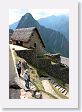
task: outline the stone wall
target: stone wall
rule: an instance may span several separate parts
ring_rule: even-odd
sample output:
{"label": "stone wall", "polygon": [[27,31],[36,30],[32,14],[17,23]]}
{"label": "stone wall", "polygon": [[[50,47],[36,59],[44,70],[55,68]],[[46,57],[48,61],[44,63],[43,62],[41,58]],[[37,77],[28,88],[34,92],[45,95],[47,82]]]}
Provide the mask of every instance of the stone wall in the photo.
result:
{"label": "stone wall", "polygon": [[44,70],[50,75],[54,76],[56,78],[61,80],[66,83],[69,83],[69,68],[66,68],[65,65],[62,69],[59,63],[53,64],[52,66],[51,61],[50,59],[39,59],[37,62],[39,63],[37,64],[39,69],[43,69]]}
{"label": "stone wall", "polygon": [[[29,44],[29,47],[28,48],[32,47],[30,48],[36,48],[36,53],[40,53],[44,51],[44,47],[41,41],[39,36],[36,31],[33,33],[33,35],[30,40],[28,44]],[[36,44],[36,47],[33,45]]]}
{"label": "stone wall", "polygon": [[48,59],[52,59],[51,60],[56,63],[61,63],[61,61],[60,54],[58,53],[56,54],[47,54],[43,55]]}
{"label": "stone wall", "polygon": [[68,68],[61,69],[60,72],[60,76],[59,76],[61,80],[65,82],[65,83],[69,83],[69,68],[67,67]]}
{"label": "stone wall", "polygon": [[14,40],[12,40],[12,44],[15,45],[16,45],[16,41]]}
{"label": "stone wall", "polygon": [[32,63],[32,64],[36,65],[37,61],[36,56],[36,54],[34,50],[17,50],[16,52],[18,56],[25,59],[28,63]]}
{"label": "stone wall", "polygon": [[[31,48],[35,48],[38,54],[39,53],[44,53],[44,47],[40,38],[36,31],[32,34],[34,35],[30,37],[28,41],[22,41],[22,46],[28,48],[28,49]],[[12,40],[12,44],[16,45],[16,43],[17,45],[16,40]],[[17,41],[21,42],[18,40],[17,40]],[[36,48],[35,46],[36,44]]]}
{"label": "stone wall", "polygon": [[45,68],[46,69],[45,67],[49,67],[51,64],[51,60],[42,58],[40,59],[38,59],[37,62],[37,67],[43,69]]}
{"label": "stone wall", "polygon": [[17,55],[21,57],[22,58],[24,58],[27,62],[31,63],[36,66],[40,69],[44,70],[50,75],[54,76],[56,78],[61,80],[66,83],[69,83],[69,68],[63,65],[62,67],[60,63],[61,62],[57,63],[51,64],[51,59],[47,58],[37,58],[36,52],[33,50],[19,50],[21,51],[16,51]]}

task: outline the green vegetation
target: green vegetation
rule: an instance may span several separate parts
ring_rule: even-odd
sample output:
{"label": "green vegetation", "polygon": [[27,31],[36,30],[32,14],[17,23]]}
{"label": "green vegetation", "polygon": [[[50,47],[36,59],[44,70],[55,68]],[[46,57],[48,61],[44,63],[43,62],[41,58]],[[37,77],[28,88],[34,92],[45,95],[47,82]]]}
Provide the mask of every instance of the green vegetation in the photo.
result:
{"label": "green vegetation", "polygon": [[62,87],[65,88],[65,83],[59,79],[55,78],[56,82]]}
{"label": "green vegetation", "polygon": [[15,51],[14,53],[16,64],[20,59],[22,63],[22,72],[24,72],[25,68],[26,70],[29,65],[30,69],[30,76],[31,82],[37,86],[38,87],[37,90],[44,90],[43,86],[41,82],[37,73],[36,67],[35,69],[33,66],[32,66],[28,64],[27,66],[27,63],[24,59],[19,57],[19,55],[18,57]]}
{"label": "green vegetation", "polygon": [[52,65],[57,64],[53,61],[51,61],[51,63]]}
{"label": "green vegetation", "polygon": [[31,82],[35,85],[36,85],[37,88],[36,89],[40,91],[40,90],[44,90],[44,88],[41,81],[40,82],[39,76],[36,76],[37,73],[35,74],[30,73]]}
{"label": "green vegetation", "polygon": [[36,82],[35,84],[35,81],[32,82],[33,84],[36,88],[36,90],[42,93],[43,92],[48,95],[48,96],[52,98],[57,99],[57,98],[48,92],[46,92],[43,88],[41,89],[37,84]]}
{"label": "green vegetation", "polygon": [[[52,79],[56,80],[57,83],[62,87],[66,89],[65,83],[61,80],[56,78],[55,77],[48,74],[45,70],[41,69],[39,69],[35,64],[34,66],[31,62],[30,65],[35,69],[36,69],[37,72],[39,77],[50,77]],[[54,63],[54,62],[53,61],[53,63]]]}
{"label": "green vegetation", "polygon": [[[31,68],[31,72],[30,77],[31,75],[31,81],[36,88],[37,91],[43,92],[48,95],[49,95],[49,97],[56,99],[58,99],[56,97],[49,93],[45,91],[43,86],[42,83],[39,78],[39,74],[35,72],[37,72],[37,70],[33,68]],[[40,70],[40,72],[41,72],[41,71]]]}
{"label": "green vegetation", "polygon": [[38,69],[37,67],[37,71],[40,77],[49,77],[57,82],[61,87],[66,89],[66,83],[59,79],[55,78],[55,77],[48,74],[45,70],[41,69]]}
{"label": "green vegetation", "polygon": [[44,58],[44,55],[42,55],[38,54],[37,57],[38,58]]}
{"label": "green vegetation", "polygon": [[39,77],[48,77],[47,73],[43,70],[37,68],[37,72],[39,75]]}
{"label": "green vegetation", "polygon": [[41,77],[49,77],[54,80],[56,80],[56,81],[61,87],[66,89],[66,86],[64,82],[62,81],[61,80],[49,75],[45,70],[41,69],[40,69],[35,65],[33,65],[31,64],[32,67],[37,70],[38,76]]}
{"label": "green vegetation", "polygon": [[42,90],[42,92],[47,93],[45,94],[50,95],[48,96],[55,99],[59,99],[48,92]]}
{"label": "green vegetation", "polygon": [[[56,80],[58,84],[62,85],[62,87],[65,86],[61,80],[56,79],[53,77],[49,75],[45,72],[46,71],[38,68],[37,67],[37,66],[30,64],[27,63],[24,59],[19,57],[19,55],[18,57],[15,51],[14,53],[16,64],[20,59],[22,63],[22,72],[24,72],[24,70],[28,68],[29,65],[30,69],[30,78],[32,83],[36,88],[36,90],[42,93],[43,92],[48,95],[48,96],[52,98],[57,99],[56,97],[49,93],[45,91],[45,90],[40,79],[40,77],[50,77],[52,80],[52,78]],[[59,91],[51,84],[51,85],[54,90],[61,98],[65,99],[69,98],[64,95]]]}
{"label": "green vegetation", "polygon": [[52,79],[56,80],[57,83],[63,88],[65,88],[65,83],[62,81],[61,80],[49,75],[50,74],[47,74],[45,70],[41,69],[36,68],[38,69],[37,70],[39,77],[50,77]]}

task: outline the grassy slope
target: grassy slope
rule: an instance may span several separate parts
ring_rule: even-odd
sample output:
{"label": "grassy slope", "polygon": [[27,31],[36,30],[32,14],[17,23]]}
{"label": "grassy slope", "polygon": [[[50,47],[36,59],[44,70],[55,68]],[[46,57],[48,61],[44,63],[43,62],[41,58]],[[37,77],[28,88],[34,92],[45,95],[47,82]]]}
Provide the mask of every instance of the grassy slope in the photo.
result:
{"label": "grassy slope", "polygon": [[[63,99],[68,99],[68,97],[64,95],[56,88],[49,82],[51,85],[54,91]],[[36,68],[38,73],[39,77],[43,75],[41,74],[44,74],[44,76],[49,76],[51,78],[53,78],[53,77],[48,75],[46,72],[40,69]],[[54,78],[56,80],[58,84],[62,85],[60,86],[64,88],[65,88],[65,87],[62,81]],[[37,83],[35,84],[39,87],[37,84]]]}
{"label": "grassy slope", "polygon": [[[49,93],[45,91],[41,81],[40,81],[38,73],[35,72],[40,70],[38,70],[34,67],[32,65],[28,64],[28,65],[30,68],[31,73],[30,74],[31,81],[35,86],[37,90],[38,91],[46,93],[48,96],[49,94],[49,97],[56,99],[58,99],[56,97]],[[22,74],[26,68],[27,70],[27,63],[24,59],[19,57],[19,55],[18,57],[15,51],[14,53],[16,64],[20,59],[22,63]],[[41,73],[43,72],[41,71],[40,71]]]}

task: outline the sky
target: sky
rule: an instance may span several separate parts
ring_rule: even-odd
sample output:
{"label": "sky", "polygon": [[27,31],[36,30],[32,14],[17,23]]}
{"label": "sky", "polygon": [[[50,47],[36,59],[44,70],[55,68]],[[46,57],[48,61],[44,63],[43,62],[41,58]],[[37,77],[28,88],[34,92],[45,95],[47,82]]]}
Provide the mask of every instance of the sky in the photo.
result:
{"label": "sky", "polygon": [[14,23],[15,22],[19,21],[23,15],[27,13],[31,13],[35,20],[36,19],[37,20],[41,18],[47,17],[52,15],[56,15],[55,16],[64,14],[68,15],[69,11],[68,9],[9,9],[9,25]]}

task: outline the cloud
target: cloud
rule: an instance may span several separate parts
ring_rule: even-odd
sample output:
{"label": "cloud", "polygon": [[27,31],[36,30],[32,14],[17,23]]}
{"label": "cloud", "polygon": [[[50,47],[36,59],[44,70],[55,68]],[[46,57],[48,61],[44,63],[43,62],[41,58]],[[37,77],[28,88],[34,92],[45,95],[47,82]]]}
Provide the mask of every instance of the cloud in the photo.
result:
{"label": "cloud", "polygon": [[27,9],[9,9],[9,24],[11,24],[20,20],[22,16],[28,12],[30,11]]}
{"label": "cloud", "polygon": [[22,16],[27,13],[31,13],[33,17],[37,20],[41,18],[42,18],[53,15],[67,14],[69,13],[69,10],[67,9],[9,9],[9,24],[11,24],[21,19]]}
{"label": "cloud", "polygon": [[39,12],[36,14],[40,15],[45,16],[43,15],[48,15],[50,13],[43,12]]}

